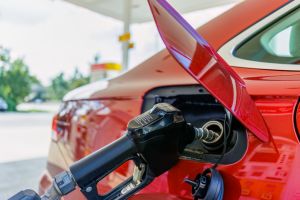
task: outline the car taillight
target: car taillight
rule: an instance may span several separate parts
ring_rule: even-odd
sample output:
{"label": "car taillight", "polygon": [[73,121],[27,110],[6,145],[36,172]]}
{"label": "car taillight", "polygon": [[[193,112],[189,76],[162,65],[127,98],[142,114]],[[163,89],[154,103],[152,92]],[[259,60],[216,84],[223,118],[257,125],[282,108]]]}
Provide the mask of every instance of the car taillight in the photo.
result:
{"label": "car taillight", "polygon": [[52,122],[52,126],[51,139],[54,141],[58,141],[62,138],[66,136],[68,136],[67,135],[69,128],[69,124],[64,117],[60,117],[57,115],[56,114],[53,118]]}
{"label": "car taillight", "polygon": [[58,118],[56,114],[53,118],[52,123],[51,140],[52,139],[54,141],[58,141],[59,130],[58,129],[57,122],[57,118]]}

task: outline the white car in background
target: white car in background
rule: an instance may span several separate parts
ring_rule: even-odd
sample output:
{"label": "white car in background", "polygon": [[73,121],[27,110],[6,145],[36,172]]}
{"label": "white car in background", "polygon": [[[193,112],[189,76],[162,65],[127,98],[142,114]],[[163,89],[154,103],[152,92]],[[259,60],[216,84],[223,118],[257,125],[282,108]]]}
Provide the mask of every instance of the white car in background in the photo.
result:
{"label": "white car in background", "polygon": [[7,104],[4,100],[4,98],[3,100],[0,96],[0,111],[6,111],[8,109],[8,105]]}

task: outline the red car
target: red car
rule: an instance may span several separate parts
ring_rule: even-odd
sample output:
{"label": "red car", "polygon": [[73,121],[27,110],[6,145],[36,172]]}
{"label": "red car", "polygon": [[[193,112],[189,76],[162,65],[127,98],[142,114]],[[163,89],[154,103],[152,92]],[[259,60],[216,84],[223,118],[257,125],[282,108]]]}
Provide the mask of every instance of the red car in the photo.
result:
{"label": "red car", "polygon": [[[277,0],[246,0],[198,29],[198,34],[163,0],[149,0],[150,6],[160,33],[168,50],[164,50],[130,71],[115,79],[97,82],[70,92],[64,99],[60,110],[53,120],[52,131],[52,140],[49,153],[47,168],[40,181],[40,193],[43,193],[50,184],[52,177],[79,159],[119,138],[126,130],[128,121],[150,108],[157,103],[165,102],[173,105],[182,111],[187,122],[197,127],[208,127],[222,133],[224,118],[229,111],[237,120],[237,126],[226,138],[226,151],[207,147],[207,151],[198,151],[197,142],[188,145],[181,156],[180,162],[170,170],[160,176],[130,199],[193,199],[190,186],[183,181],[186,178],[193,179],[205,169],[212,166],[223,155],[218,168],[225,184],[224,199],[300,199],[298,184],[300,179],[300,150],[299,145],[300,111],[298,106],[300,90],[300,20],[299,1]],[[129,161],[110,174],[98,184],[99,193],[104,194],[114,188],[132,174],[133,164]],[[78,189],[65,198],[74,200],[85,199]]]}

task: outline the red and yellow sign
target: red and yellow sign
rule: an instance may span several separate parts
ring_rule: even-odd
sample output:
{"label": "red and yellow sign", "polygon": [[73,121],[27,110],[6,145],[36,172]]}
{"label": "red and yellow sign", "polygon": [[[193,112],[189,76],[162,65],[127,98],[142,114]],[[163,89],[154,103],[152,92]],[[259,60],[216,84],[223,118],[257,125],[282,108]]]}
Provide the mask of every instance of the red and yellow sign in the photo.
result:
{"label": "red and yellow sign", "polygon": [[120,64],[116,63],[104,63],[100,64],[95,64],[91,65],[91,69],[92,71],[105,70],[109,70],[120,71],[122,70],[122,66]]}

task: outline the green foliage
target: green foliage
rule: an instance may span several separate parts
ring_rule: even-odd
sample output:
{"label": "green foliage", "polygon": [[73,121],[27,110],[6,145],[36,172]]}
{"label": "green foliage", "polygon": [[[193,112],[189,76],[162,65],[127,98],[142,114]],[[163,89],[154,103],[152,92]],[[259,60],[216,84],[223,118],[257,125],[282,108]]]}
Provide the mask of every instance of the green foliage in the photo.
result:
{"label": "green foliage", "polygon": [[90,82],[90,78],[88,76],[84,76],[78,69],[79,68],[75,68],[75,70],[73,74],[73,75],[69,81],[69,89],[72,90],[76,88],[80,87],[89,83]]}
{"label": "green foliage", "polygon": [[[29,97],[32,91],[33,86],[41,86],[40,81],[35,77],[31,75],[27,66],[22,59],[12,59],[10,55],[10,51],[0,46],[0,95],[7,103],[10,111],[15,111],[16,107],[19,103],[23,102],[25,97]],[[65,77],[64,73],[60,73],[59,75],[52,79],[51,84],[47,89],[46,94],[42,91],[36,96],[40,98],[45,98],[51,100],[61,100],[65,94],[71,90],[89,83],[89,77],[85,76],[76,68],[73,74],[69,79]]]}
{"label": "green foliage", "polygon": [[61,100],[66,93],[74,89],[87,84],[90,82],[89,77],[85,76],[76,68],[72,76],[68,79],[66,78],[64,73],[60,73],[59,75],[52,79],[51,84],[48,88],[47,93],[48,98],[52,100]]}
{"label": "green foliage", "polygon": [[0,47],[0,96],[6,101],[8,105],[8,109],[11,111],[15,111],[17,105],[23,101],[26,96],[30,93],[31,89],[31,84],[35,82],[40,82],[36,78],[30,75],[28,68],[22,59],[19,58],[14,60],[11,59],[9,50]]}
{"label": "green foliage", "polygon": [[65,80],[65,76],[64,73],[60,73],[58,76],[53,79],[52,79],[50,87],[48,89],[48,98],[52,99],[53,100],[61,100],[62,98],[69,89],[68,90],[69,86],[67,80]]}

